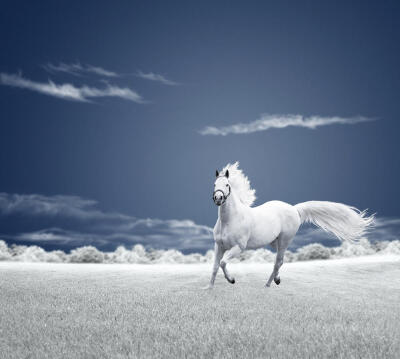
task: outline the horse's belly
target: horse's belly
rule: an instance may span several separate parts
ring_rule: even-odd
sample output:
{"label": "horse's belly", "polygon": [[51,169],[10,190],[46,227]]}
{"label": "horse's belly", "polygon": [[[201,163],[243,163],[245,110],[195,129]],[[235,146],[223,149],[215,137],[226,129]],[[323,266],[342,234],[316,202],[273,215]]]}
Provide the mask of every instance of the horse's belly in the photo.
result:
{"label": "horse's belly", "polygon": [[247,249],[255,249],[266,246],[276,239],[279,234],[274,234],[274,232],[268,232],[270,233],[266,233],[258,235],[251,235],[247,244]]}
{"label": "horse's belly", "polygon": [[248,241],[247,245],[247,249],[254,249],[258,248],[263,247],[270,243],[277,238],[281,231],[281,223],[278,217],[272,214],[267,211],[264,213],[261,211],[254,215],[249,241]]}

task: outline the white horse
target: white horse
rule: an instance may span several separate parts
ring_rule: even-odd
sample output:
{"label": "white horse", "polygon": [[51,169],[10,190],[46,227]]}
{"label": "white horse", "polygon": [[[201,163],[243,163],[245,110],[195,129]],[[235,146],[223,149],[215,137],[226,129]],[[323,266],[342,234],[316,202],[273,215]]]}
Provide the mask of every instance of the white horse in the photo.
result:
{"label": "white horse", "polygon": [[232,165],[228,164],[221,172],[216,171],[216,178],[213,195],[213,200],[218,207],[218,218],[213,231],[215,243],[215,258],[208,290],[213,287],[219,267],[221,267],[228,282],[235,284],[235,279],[229,274],[226,263],[246,249],[255,249],[270,245],[276,250],[276,259],[273,271],[266,284],[266,288],[271,285],[272,279],[278,286],[280,283],[279,270],[283,263],[284,253],[297,232],[301,224],[305,222],[310,222],[324,230],[332,233],[341,240],[356,241],[363,236],[368,228],[373,222],[374,216],[366,217],[366,211],[361,212],[357,209],[344,204],[324,201],[311,201],[298,204],[294,206],[280,201],[271,201],[256,207],[250,207],[255,199],[255,190],[250,187],[249,180],[238,167],[238,161]]}

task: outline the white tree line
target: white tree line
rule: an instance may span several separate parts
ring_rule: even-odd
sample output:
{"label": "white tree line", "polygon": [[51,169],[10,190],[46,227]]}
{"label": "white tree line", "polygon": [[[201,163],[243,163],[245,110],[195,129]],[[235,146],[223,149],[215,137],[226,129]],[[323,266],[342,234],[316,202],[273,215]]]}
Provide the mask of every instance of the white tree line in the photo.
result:
{"label": "white tree line", "polygon": [[[214,255],[214,250],[207,251],[204,255],[199,253],[186,254],[174,249],[164,250],[146,249],[142,244],[136,244],[130,250],[121,245],[114,252],[103,252],[92,246],[85,246],[74,249],[67,253],[61,250],[47,251],[40,247],[35,245],[30,246],[20,245],[15,245],[8,246],[5,241],[0,240],[0,260],[5,261],[36,262],[71,263],[133,263],[140,264],[181,263],[185,264],[196,263],[207,263],[212,262]],[[309,244],[300,248],[295,252],[287,251],[285,258],[286,262],[304,261],[318,259],[329,259],[362,256],[376,254],[389,254],[400,255],[400,240],[388,241],[382,241],[374,243],[369,242],[367,239],[363,239],[358,244],[344,243],[340,246],[330,248],[318,243]],[[274,261],[274,253],[268,249],[247,250],[237,258],[231,262],[263,263]]]}

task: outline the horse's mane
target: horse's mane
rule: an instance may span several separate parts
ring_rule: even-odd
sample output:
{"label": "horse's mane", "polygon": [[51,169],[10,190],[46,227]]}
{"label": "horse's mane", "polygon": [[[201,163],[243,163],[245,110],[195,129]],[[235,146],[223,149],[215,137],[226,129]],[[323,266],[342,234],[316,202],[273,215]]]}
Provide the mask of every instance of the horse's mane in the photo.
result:
{"label": "horse's mane", "polygon": [[242,171],[242,170],[238,168],[240,162],[236,162],[232,164],[228,163],[222,170],[224,174],[229,169],[229,181],[235,193],[243,204],[250,206],[252,205],[256,198],[255,193],[255,189],[251,188],[249,179]]}

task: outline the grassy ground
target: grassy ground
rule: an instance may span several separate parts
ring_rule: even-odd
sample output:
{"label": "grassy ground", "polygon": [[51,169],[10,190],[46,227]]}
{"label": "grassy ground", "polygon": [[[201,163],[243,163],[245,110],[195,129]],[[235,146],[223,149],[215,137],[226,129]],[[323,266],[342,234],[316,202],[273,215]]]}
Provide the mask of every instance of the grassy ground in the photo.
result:
{"label": "grassy ground", "polygon": [[0,263],[0,358],[141,358],[182,357],[255,358],[400,358],[400,257],[371,257],[363,259],[354,259],[284,264],[281,274],[282,282],[279,287],[273,284],[268,290],[262,286],[273,265],[234,264],[229,266],[236,279],[236,285],[229,285],[219,273],[214,291],[206,291],[199,289],[207,284],[211,265],[168,265],[160,266],[132,265]]}

